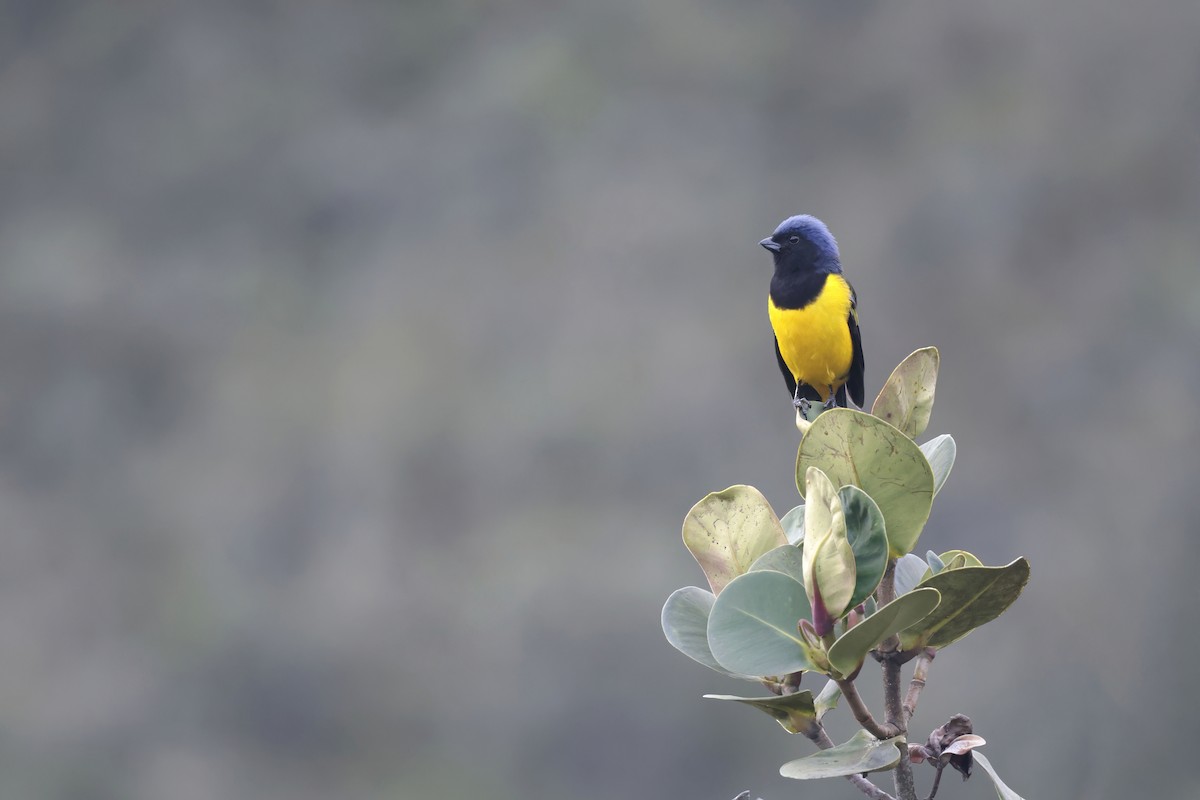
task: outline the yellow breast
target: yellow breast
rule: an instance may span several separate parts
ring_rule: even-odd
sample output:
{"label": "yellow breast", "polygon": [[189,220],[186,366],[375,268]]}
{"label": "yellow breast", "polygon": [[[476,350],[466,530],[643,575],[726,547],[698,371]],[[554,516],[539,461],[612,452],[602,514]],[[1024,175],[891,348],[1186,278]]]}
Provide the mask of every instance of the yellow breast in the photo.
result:
{"label": "yellow breast", "polygon": [[802,309],[780,309],[769,297],[768,308],[770,320],[784,360],[796,381],[813,387],[826,399],[830,388],[837,389],[845,380],[852,362],[852,342],[847,322],[851,304],[851,290],[842,275],[830,274],[822,290],[814,300]]}

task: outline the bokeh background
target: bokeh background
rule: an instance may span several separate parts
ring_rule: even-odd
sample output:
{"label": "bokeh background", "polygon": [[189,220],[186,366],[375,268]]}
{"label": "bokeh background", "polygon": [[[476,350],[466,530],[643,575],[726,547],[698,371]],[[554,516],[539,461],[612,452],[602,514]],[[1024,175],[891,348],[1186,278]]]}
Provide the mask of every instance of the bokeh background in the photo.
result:
{"label": "bokeh background", "polygon": [[[944,362],[930,434],[953,432],[960,456],[920,548],[967,547],[991,564],[1029,556],[1034,580],[1007,616],[938,657],[914,727],[924,733],[958,710],[973,716],[992,760],[1018,792],[1032,798],[1198,797],[1194,729],[1200,444],[1200,7],[1192,0],[1016,0],[1006,3],[676,0],[62,2],[9,0],[0,15],[0,796],[54,800],[695,798],[858,797],[849,784],[785,782],[776,767],[811,748],[755,712],[700,700],[702,692],[754,692],[692,663],[664,643],[657,614],[672,589],[704,580],[679,540],[682,516],[703,494],[738,482],[758,485],[782,514],[798,500],[791,474],[797,439],[764,312],[771,261],[755,244],[790,213],[815,212],[832,227],[861,300],[869,398],[910,350],[936,343]],[[982,776],[942,787],[946,798],[994,797]]]}

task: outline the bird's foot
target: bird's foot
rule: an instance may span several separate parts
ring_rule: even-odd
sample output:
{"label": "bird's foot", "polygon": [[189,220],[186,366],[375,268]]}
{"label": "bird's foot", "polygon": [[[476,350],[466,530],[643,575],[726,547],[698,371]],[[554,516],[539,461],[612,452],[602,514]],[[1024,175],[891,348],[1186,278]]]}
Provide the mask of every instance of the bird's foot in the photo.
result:
{"label": "bird's foot", "polygon": [[808,398],[798,396],[794,398],[794,407],[798,409],[803,417],[807,420],[811,406],[811,404]]}
{"label": "bird's foot", "polygon": [[836,393],[831,390],[829,396],[824,402],[823,405],[824,410],[829,410],[836,407]]}

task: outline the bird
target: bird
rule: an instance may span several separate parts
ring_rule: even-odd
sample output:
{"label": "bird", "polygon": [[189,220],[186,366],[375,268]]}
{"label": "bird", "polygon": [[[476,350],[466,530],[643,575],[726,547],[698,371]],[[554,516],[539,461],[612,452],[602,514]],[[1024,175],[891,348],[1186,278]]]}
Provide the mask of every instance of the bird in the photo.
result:
{"label": "bird", "polygon": [[768,312],[775,339],[776,356],[795,406],[806,416],[812,402],[821,402],[826,409],[836,406],[848,407],[847,398],[861,409],[864,399],[864,363],[856,293],[843,274],[837,244],[827,226],[814,216],[803,214],[784,219],[771,236],[760,241],[761,246],[772,253],[774,264],[768,299]]}

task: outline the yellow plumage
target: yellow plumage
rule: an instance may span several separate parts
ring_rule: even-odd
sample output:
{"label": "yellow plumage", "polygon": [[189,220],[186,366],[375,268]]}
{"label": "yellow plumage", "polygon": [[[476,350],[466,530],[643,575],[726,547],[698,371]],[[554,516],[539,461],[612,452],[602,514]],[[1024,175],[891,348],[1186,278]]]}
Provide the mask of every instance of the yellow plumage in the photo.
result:
{"label": "yellow plumage", "polygon": [[851,287],[840,274],[829,274],[822,289],[811,303],[800,309],[781,309],[768,297],[769,318],[782,356],[797,383],[807,384],[817,390],[824,400],[845,381],[850,370],[853,356],[853,345],[847,320],[851,307]]}

